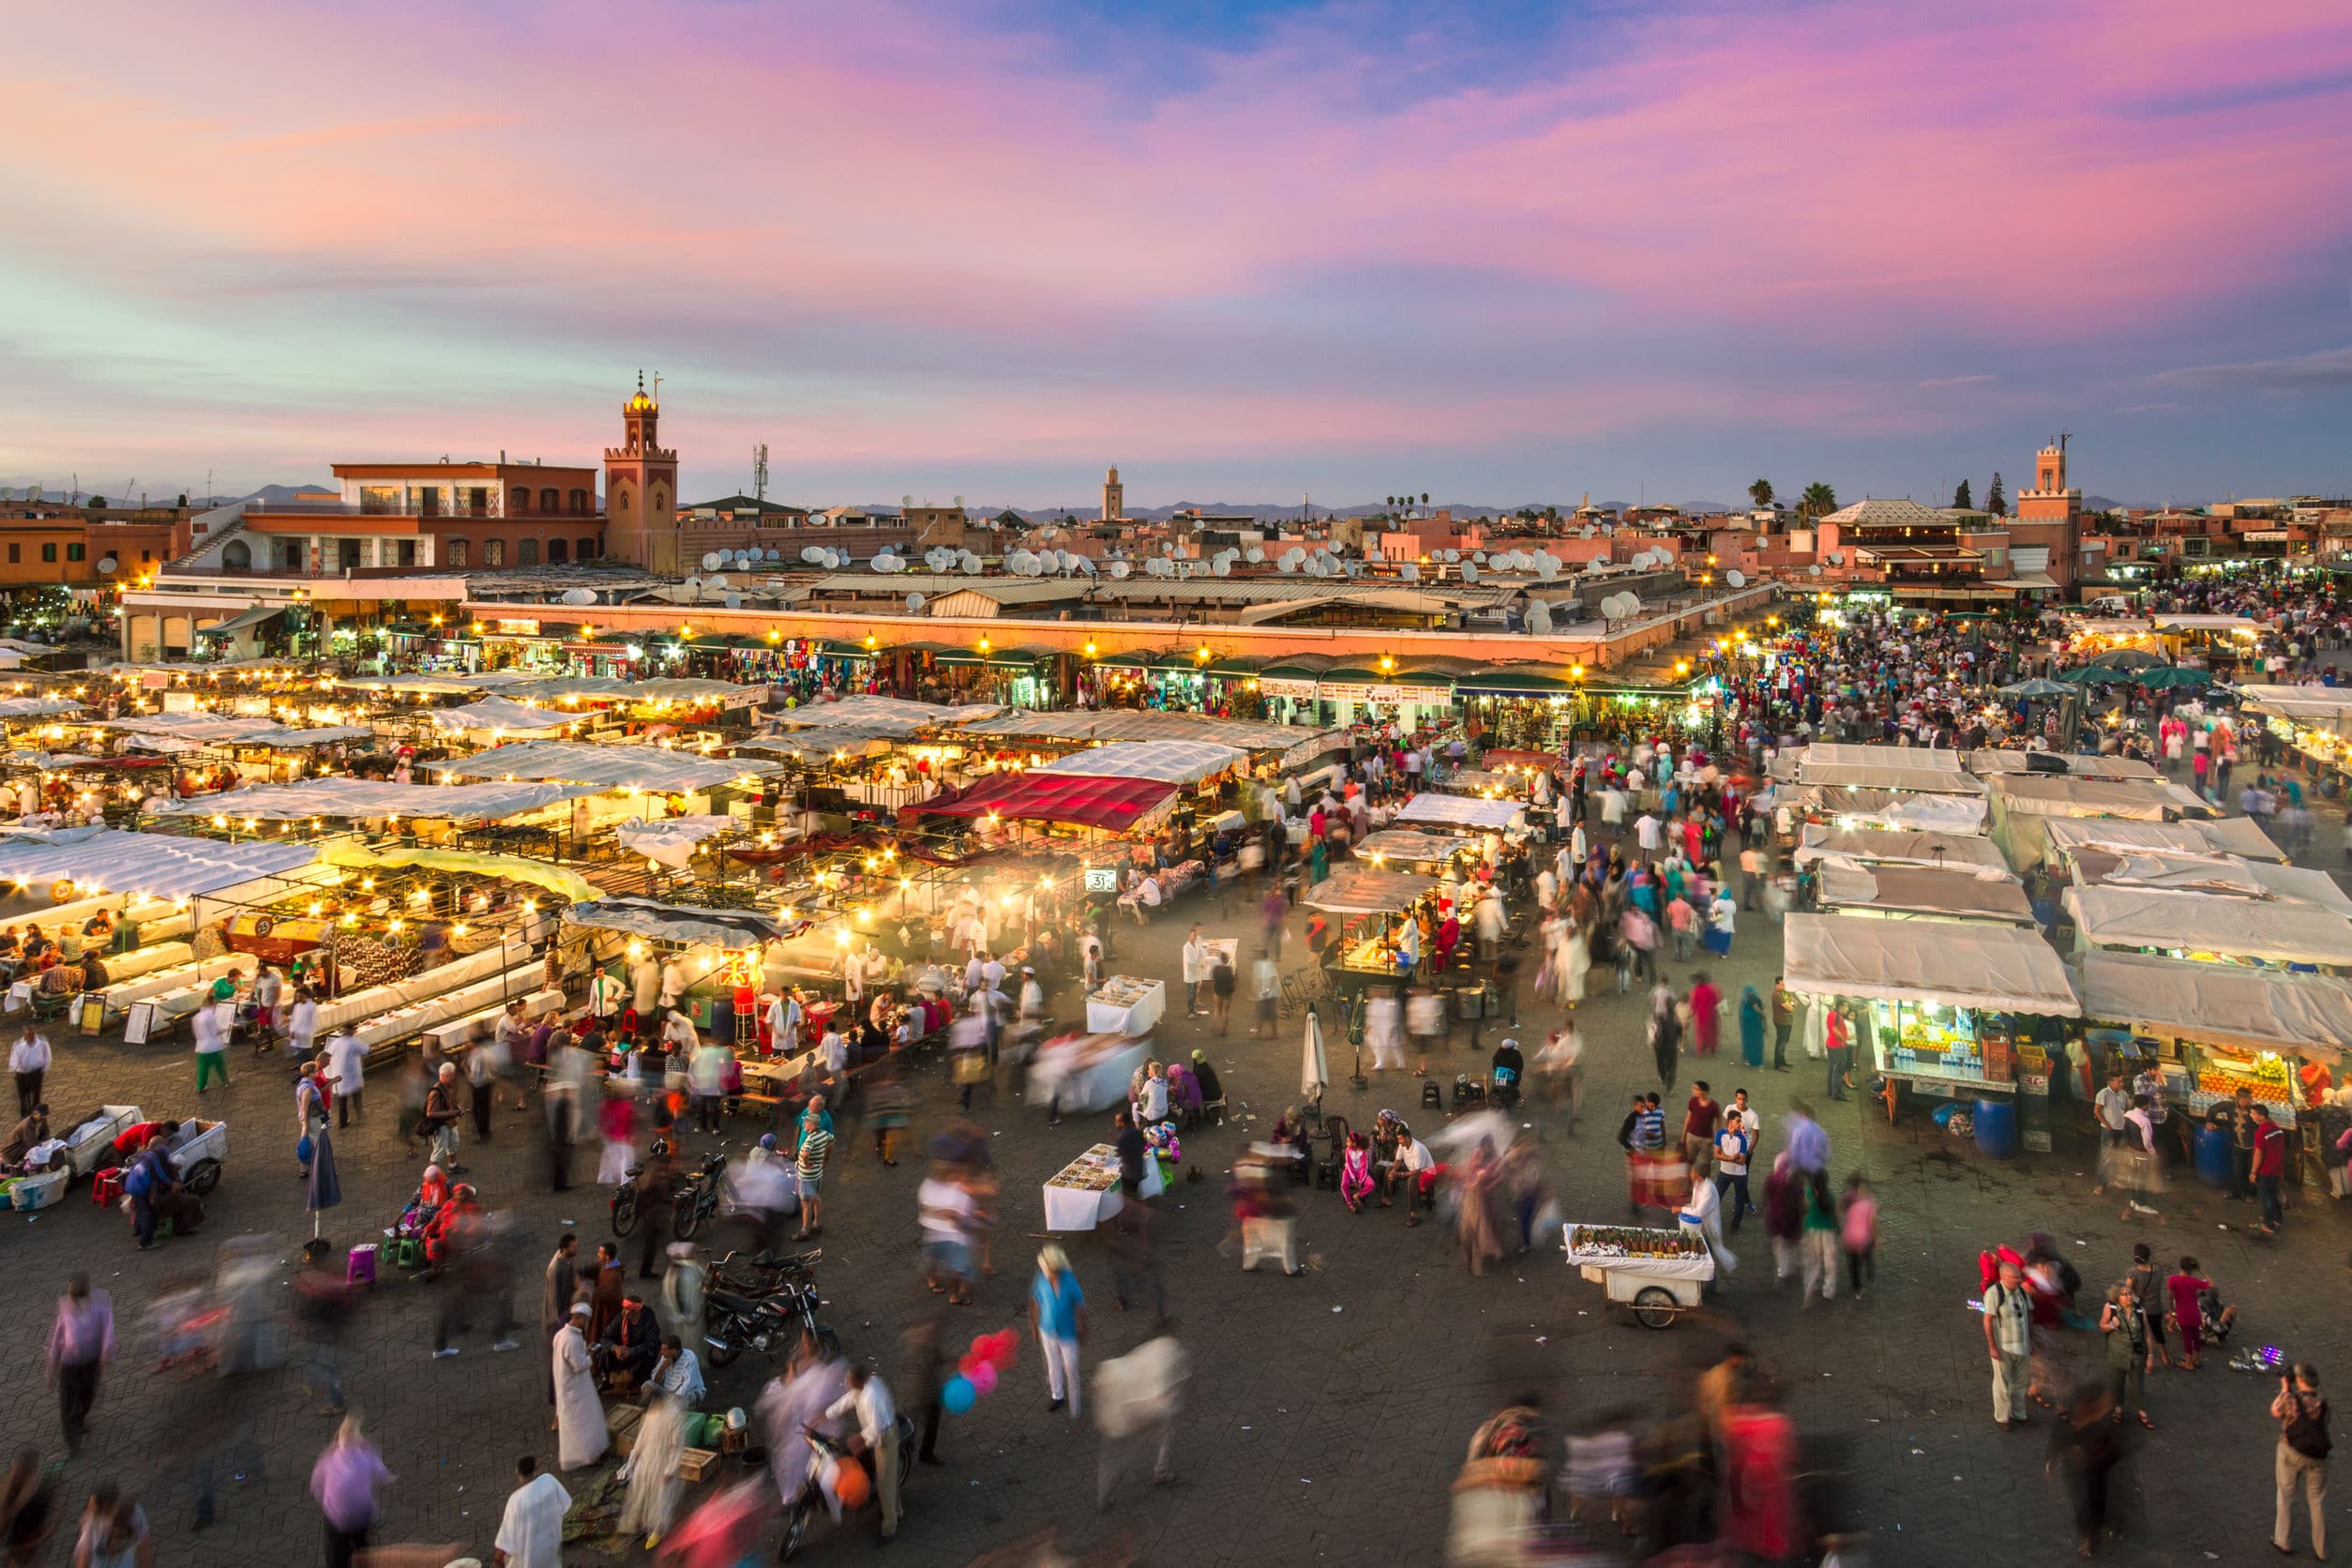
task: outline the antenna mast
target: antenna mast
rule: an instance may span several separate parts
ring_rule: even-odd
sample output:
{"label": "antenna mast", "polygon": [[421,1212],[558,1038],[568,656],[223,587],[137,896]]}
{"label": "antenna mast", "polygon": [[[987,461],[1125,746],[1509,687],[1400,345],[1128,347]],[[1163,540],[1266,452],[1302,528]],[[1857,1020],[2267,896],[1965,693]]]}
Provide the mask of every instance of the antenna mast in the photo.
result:
{"label": "antenna mast", "polygon": [[768,480],[768,448],[766,444],[761,443],[753,447],[753,477],[755,501],[763,503]]}

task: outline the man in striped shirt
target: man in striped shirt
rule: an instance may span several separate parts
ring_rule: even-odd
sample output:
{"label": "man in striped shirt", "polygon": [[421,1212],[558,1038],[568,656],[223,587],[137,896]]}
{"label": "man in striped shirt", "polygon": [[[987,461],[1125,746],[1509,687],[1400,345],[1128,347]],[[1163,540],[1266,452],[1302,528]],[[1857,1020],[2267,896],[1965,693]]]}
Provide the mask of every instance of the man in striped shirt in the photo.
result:
{"label": "man in striped shirt", "polygon": [[801,1194],[801,1229],[796,1239],[805,1240],[821,1233],[821,1198],[822,1178],[835,1136],[822,1122],[806,1125],[797,1152],[796,1168]]}

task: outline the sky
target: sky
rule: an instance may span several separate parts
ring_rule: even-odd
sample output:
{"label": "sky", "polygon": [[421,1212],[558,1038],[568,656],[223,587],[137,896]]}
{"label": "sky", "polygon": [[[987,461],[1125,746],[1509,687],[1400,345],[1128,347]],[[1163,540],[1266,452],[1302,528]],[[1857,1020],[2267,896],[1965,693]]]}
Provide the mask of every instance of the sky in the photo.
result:
{"label": "sky", "polygon": [[987,0],[283,3],[212,0],[168,8],[84,0],[13,15],[10,133],[0,141],[0,484],[165,494],[324,479],[330,461],[510,456],[595,462],[641,369],[660,375],[664,442],[680,449],[688,501],[747,489],[752,445],[769,445],[772,496],[808,503],[1084,504],[1116,462],[1138,507],[1184,501],[1359,503],[1403,490],[1467,504],[1737,499],[1751,480],[1939,501],[2000,471],[2013,492],[2043,440],[2069,430],[2077,484],[2132,503],[2352,490],[2352,8],[2336,0],[1990,0],[1877,3]]}

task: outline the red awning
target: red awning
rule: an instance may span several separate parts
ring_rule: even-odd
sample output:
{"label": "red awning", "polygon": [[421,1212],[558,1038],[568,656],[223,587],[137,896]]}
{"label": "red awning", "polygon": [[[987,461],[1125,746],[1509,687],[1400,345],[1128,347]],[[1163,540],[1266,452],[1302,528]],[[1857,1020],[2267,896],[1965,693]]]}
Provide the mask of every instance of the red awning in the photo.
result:
{"label": "red awning", "polygon": [[932,800],[910,808],[916,812],[976,818],[992,814],[1008,819],[1064,822],[1121,831],[1176,793],[1177,786],[1156,780],[1002,773],[978,783],[956,798]]}

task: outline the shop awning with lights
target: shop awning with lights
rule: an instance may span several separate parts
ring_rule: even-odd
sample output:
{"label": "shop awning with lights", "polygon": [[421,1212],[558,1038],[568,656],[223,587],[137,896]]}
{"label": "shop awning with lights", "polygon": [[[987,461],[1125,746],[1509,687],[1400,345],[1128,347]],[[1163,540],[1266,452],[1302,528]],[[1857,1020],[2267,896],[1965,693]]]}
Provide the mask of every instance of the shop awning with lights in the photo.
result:
{"label": "shop awning with lights", "polygon": [[179,799],[158,796],[144,803],[147,814],[154,816],[281,821],[380,817],[497,821],[572,798],[599,792],[596,787],[538,782],[439,786],[335,776],[276,784],[249,784],[233,791]]}
{"label": "shop awning with lights", "polygon": [[1401,825],[1422,822],[1488,831],[1500,831],[1517,822],[1527,807],[1522,802],[1445,794],[1425,791],[1411,798],[1394,817],[1393,822]]}
{"label": "shop awning with lights", "polygon": [[1177,785],[1155,779],[1058,776],[1033,773],[995,775],[952,799],[935,799],[908,808],[918,813],[976,819],[989,817],[1093,827],[1115,832],[1127,831],[1166,806],[1177,795]]}
{"label": "shop awning with lights", "polygon": [[217,892],[267,876],[287,874],[312,864],[320,855],[316,846],[280,842],[223,843],[208,838],[191,838],[97,828],[38,831],[0,830],[0,882],[47,889],[65,882],[86,893],[120,892],[158,898],[180,898]]}
{"label": "shop awning with lights", "polygon": [[437,727],[452,731],[486,731],[525,733],[550,732],[581,721],[585,715],[558,713],[495,696],[458,707],[432,710],[428,716]]}
{"label": "shop awning with lights", "polygon": [[1455,686],[1459,694],[1516,696],[1563,694],[1577,690],[1577,683],[1547,665],[1525,664],[1485,666],[1457,679]]}
{"label": "shop awning with lights", "polygon": [[284,613],[288,606],[282,604],[269,605],[257,604],[231,618],[209,626],[197,628],[195,635],[199,638],[234,636],[237,633],[257,627]]}

